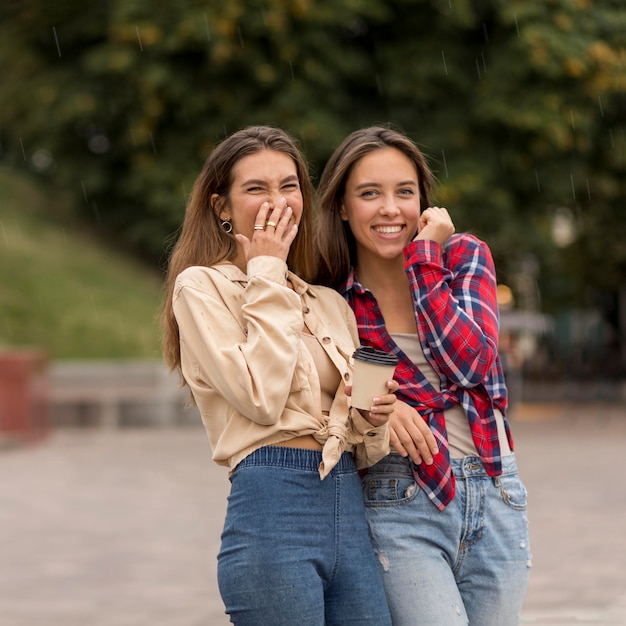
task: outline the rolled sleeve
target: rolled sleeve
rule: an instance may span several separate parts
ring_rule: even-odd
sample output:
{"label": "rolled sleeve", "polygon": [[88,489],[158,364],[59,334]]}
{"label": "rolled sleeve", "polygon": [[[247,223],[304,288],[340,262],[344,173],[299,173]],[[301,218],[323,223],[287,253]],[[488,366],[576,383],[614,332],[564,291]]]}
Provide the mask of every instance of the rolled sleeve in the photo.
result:
{"label": "rolled sleeve", "polygon": [[388,425],[374,426],[367,421],[359,412],[358,410],[350,407],[350,422],[352,426],[352,431],[353,437],[356,442],[354,454],[356,466],[360,469],[368,467],[376,463],[388,454],[390,450]]}

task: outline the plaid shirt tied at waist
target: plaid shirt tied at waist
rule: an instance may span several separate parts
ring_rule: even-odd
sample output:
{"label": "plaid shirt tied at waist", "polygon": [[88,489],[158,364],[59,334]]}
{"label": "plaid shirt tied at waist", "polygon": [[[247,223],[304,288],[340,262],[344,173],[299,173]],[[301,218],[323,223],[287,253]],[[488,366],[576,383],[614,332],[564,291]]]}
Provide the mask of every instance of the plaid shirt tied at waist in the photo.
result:
{"label": "plaid shirt tied at waist", "polygon": [[[416,409],[429,424],[439,448],[432,465],[413,465],[414,479],[440,511],[455,497],[455,479],[451,471],[444,412],[459,403],[466,413],[475,446],[487,473],[494,477],[501,473],[501,456],[494,407],[506,415],[507,393],[497,347],[499,324],[495,269],[490,251],[484,242],[469,234],[452,235],[443,250],[435,241],[423,240],[411,242],[405,249],[405,269],[412,293],[418,335],[425,357],[440,377],[440,389],[434,388],[420,371],[389,336],[375,296],[360,284],[353,269],[340,290],[355,312],[361,343],[397,354],[399,361],[394,378],[399,382],[397,397]],[[513,441],[505,418],[506,435],[512,450]]]}

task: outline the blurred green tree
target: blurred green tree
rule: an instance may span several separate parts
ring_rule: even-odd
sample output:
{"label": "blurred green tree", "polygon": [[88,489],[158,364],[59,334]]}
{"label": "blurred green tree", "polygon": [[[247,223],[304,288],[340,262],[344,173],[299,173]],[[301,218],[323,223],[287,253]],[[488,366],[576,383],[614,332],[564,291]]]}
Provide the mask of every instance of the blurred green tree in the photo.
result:
{"label": "blurred green tree", "polygon": [[535,258],[543,309],[591,305],[599,292],[616,300],[626,274],[626,213],[622,209],[625,195],[626,13],[622,0],[477,0],[191,0],[169,3],[146,0],[109,0],[105,2],[6,0],[0,7],[0,52],[4,74],[0,84],[2,160],[15,167],[26,167],[74,195],[73,212],[137,254],[156,262],[181,221],[186,194],[213,144],[228,133],[252,122],[278,124],[299,137],[315,171],[320,171],[334,146],[356,126],[390,122],[410,133],[430,157],[439,181],[437,201],[450,207],[460,229],[470,229],[489,241],[497,260],[501,280],[516,288],[516,275]]}

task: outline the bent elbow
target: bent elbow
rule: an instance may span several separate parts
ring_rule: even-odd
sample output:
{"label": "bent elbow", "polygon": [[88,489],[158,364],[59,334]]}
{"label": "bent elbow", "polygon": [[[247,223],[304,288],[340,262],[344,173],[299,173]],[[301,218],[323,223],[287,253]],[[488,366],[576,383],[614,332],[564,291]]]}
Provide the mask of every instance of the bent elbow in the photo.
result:
{"label": "bent elbow", "polygon": [[474,387],[482,383],[489,374],[493,366],[497,353],[497,349],[487,340],[482,343],[481,349],[477,351],[467,346],[467,353],[474,353],[474,358],[467,361],[468,366],[459,378],[459,382],[462,387],[469,388]]}
{"label": "bent elbow", "polygon": [[281,414],[279,411],[271,412],[258,410],[252,419],[254,422],[262,426],[274,426],[279,421]]}
{"label": "bent elbow", "polygon": [[269,395],[262,395],[253,399],[249,406],[247,414],[248,419],[262,426],[274,426],[279,422],[283,414],[288,397],[281,394],[280,396]]}

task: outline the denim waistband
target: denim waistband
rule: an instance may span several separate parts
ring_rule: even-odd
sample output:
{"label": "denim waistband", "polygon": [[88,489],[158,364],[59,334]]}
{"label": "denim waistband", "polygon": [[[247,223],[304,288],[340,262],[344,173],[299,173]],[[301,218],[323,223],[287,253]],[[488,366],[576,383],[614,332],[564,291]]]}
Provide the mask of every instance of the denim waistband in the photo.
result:
{"label": "denim waistband", "polygon": [[[412,475],[411,465],[409,459],[396,453],[391,453],[372,467],[368,468],[367,474],[389,474]],[[475,456],[467,456],[459,459],[451,459],[450,463],[452,471],[456,477],[460,478],[475,477],[484,477],[488,475],[479,457]],[[502,475],[517,473],[516,459],[514,453],[506,456],[502,457]]]}
{"label": "denim waistband", "polygon": [[[318,472],[322,457],[322,452],[318,450],[312,450],[292,447],[274,446],[264,446],[251,453],[238,464],[236,470],[242,467],[267,466],[275,466],[314,472]],[[355,472],[356,467],[351,453],[344,452],[332,471],[339,474]]]}
{"label": "denim waistband", "polygon": [[[467,456],[460,459],[451,459],[451,467],[454,474],[457,478],[474,477],[484,477],[488,475],[479,457],[475,456]],[[513,474],[517,473],[516,459],[514,453],[501,458],[502,466],[502,475]]]}

